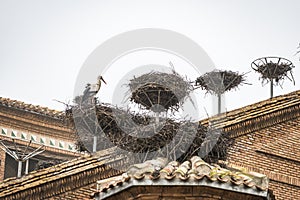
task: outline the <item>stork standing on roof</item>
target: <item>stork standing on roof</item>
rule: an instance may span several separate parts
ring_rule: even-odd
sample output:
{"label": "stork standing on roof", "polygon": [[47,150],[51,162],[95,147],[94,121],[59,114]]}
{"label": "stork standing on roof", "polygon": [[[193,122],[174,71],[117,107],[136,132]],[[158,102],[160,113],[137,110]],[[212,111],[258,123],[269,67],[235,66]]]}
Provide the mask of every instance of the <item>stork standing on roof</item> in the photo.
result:
{"label": "stork standing on roof", "polygon": [[106,84],[107,84],[103,78],[104,77],[100,76],[97,79],[97,83],[95,84],[91,84],[89,83],[87,84],[83,93],[82,101],[84,101],[91,98],[92,97],[94,97],[99,91],[100,90],[102,81]]}

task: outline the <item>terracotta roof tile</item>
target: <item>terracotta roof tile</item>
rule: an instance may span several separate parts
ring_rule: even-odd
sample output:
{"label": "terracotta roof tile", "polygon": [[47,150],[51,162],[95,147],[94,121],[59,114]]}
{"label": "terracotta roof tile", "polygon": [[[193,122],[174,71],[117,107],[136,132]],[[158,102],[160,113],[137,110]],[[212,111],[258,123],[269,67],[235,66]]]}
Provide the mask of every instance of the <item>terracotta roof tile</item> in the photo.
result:
{"label": "terracotta roof tile", "polygon": [[243,134],[259,130],[297,117],[300,117],[300,90],[294,92],[269,99],[234,110],[217,115],[207,119],[201,120],[199,123],[206,125],[212,124],[215,128],[222,128],[224,131],[232,133],[232,137],[236,137]]}
{"label": "terracotta roof tile", "polygon": [[54,109],[50,109],[46,107],[42,107],[38,105],[34,105],[25,103],[21,101],[14,100],[7,98],[0,97],[0,105],[13,108],[31,112],[36,114],[40,114],[55,118],[60,118],[64,116],[64,112],[55,110]]}
{"label": "terracotta roof tile", "polygon": [[119,176],[114,177],[107,180],[101,180],[97,182],[97,187],[98,191],[92,195],[110,192],[114,187],[119,186],[127,182],[128,184],[132,180],[138,180],[141,185],[143,185],[143,181],[152,180],[154,186],[157,182],[158,184],[157,179],[162,180],[166,180],[170,182],[171,185],[173,180],[179,180],[184,182],[183,184],[188,184],[196,181],[197,182],[208,180],[212,182],[218,182],[222,184],[231,184],[240,186],[244,186],[250,188],[255,189],[259,191],[264,191],[268,189],[269,179],[265,175],[253,172],[248,172],[242,171],[238,169],[224,169],[217,165],[213,166],[206,163],[198,156],[195,156],[190,159],[180,164],[174,161],[167,163],[165,159],[160,158],[156,160],[151,160],[144,163],[134,165],[129,168],[127,172]]}
{"label": "terracotta roof tile", "polygon": [[[248,173],[245,174],[241,171],[237,170],[229,171],[216,166],[210,165],[196,158],[193,158],[183,165],[177,162],[173,162],[157,161],[156,168],[149,168],[143,172],[139,169],[141,165],[135,165],[136,169],[141,171],[134,172],[135,177],[129,173],[119,176],[120,180],[116,180],[113,184],[108,183],[108,187],[105,186],[104,182],[101,183],[101,191],[129,182],[132,179],[138,178],[142,181],[146,179],[151,180],[156,179],[170,181],[175,180],[196,181],[209,180],[220,183],[242,185],[260,190],[266,190],[268,186],[268,180],[265,176],[256,174]],[[216,127],[224,128],[225,131],[231,131],[236,128],[238,134],[248,131],[242,128],[248,126],[250,131],[258,130],[282,121],[289,121],[291,117],[299,117],[300,105],[300,91],[296,91],[291,93],[263,101],[207,119],[199,122],[207,126],[211,121]],[[0,197],[12,195],[28,191],[43,184],[49,184],[65,177],[72,177],[96,167],[102,163],[94,157],[79,158],[48,169],[36,171],[20,179],[12,179],[6,180],[0,184]],[[29,104],[22,102],[0,97],[0,105],[28,111],[49,116],[60,117],[64,112],[57,111],[42,107]],[[81,186],[76,189],[71,189],[61,193],[63,194],[71,190],[75,194],[87,194],[87,185]],[[299,133],[295,132],[296,135],[290,135],[288,139],[297,145]],[[275,150],[275,144],[269,144],[265,147],[262,147],[262,152],[265,148]],[[291,144],[281,141],[280,145],[284,145],[288,146]],[[294,146],[296,153],[299,147]],[[271,119],[275,119],[271,123],[267,122]],[[282,154],[288,155],[284,151]],[[259,122],[263,125],[258,126]],[[294,131],[292,126],[290,130]],[[295,109],[298,112],[294,113]],[[277,130],[282,132],[284,130]]]}
{"label": "terracotta roof tile", "polygon": [[[104,164],[111,163],[117,163],[121,161],[121,157],[120,160],[110,156],[113,150],[114,149],[109,149],[98,152],[96,155],[85,155],[81,157],[47,168],[36,171],[32,171],[27,175],[20,178],[13,178],[4,180],[0,185],[0,199],[23,199],[29,196],[35,197],[37,199],[43,199],[71,191],[78,190],[78,194],[83,193],[80,192],[80,188],[90,184],[91,177],[97,179],[102,176],[108,177],[116,175],[121,173],[115,170],[105,174],[99,173],[110,168]],[[60,186],[58,191],[57,186]],[[98,174],[97,177],[94,175]]]}

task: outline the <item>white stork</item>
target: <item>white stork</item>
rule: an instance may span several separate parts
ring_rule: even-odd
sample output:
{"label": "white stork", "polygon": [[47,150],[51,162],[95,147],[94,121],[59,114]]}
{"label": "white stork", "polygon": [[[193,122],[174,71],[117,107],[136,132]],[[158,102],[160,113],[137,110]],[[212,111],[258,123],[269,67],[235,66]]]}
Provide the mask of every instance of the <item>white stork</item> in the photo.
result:
{"label": "white stork", "polygon": [[97,82],[96,84],[92,84],[88,83],[86,86],[86,88],[83,93],[82,101],[84,101],[91,98],[92,97],[93,97],[97,94],[101,87],[101,83],[102,81],[106,84],[107,84],[103,78],[104,77],[100,76],[97,78]]}

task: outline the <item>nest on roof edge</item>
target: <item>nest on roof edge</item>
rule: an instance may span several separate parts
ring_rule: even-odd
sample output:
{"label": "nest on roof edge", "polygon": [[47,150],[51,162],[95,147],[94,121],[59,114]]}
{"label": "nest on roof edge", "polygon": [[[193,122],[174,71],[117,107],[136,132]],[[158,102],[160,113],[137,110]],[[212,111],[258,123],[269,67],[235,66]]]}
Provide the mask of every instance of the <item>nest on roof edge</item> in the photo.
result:
{"label": "nest on roof edge", "polygon": [[188,80],[187,80],[174,71],[173,73],[151,72],[140,76],[136,78],[131,79],[128,85],[130,90],[131,96],[131,101],[141,105],[142,106],[147,109],[156,112],[160,112],[163,110],[155,110],[155,105],[160,105],[163,109],[167,110],[169,109],[177,111],[184,100],[189,94],[193,89],[193,87]]}
{"label": "nest on roof edge", "polygon": [[[166,157],[172,160],[176,159],[179,161],[183,161],[191,156],[196,155],[201,151],[202,156],[206,162],[212,163],[216,163],[220,160],[225,160],[228,148],[232,145],[233,141],[226,133],[206,127],[198,123],[191,122],[187,120],[177,121],[170,119],[161,120],[160,128],[155,131],[151,124],[155,119],[149,116],[136,114],[131,112],[114,107],[105,105],[98,105],[95,107],[96,113],[96,124],[95,122],[94,111],[87,109],[83,110],[73,106],[73,112],[78,113],[74,116],[77,126],[77,133],[83,146],[78,148],[83,148],[90,149],[93,144],[93,135],[98,135],[97,151],[115,146],[119,147],[117,154],[124,152],[130,152],[135,155],[132,156],[133,162],[141,162],[158,157]],[[150,134],[154,134],[150,137],[145,137]],[[173,148],[166,148],[167,145],[171,146]],[[141,133],[146,135],[141,138]]]}
{"label": "nest on roof edge", "polygon": [[209,72],[197,78],[195,84],[196,86],[200,86],[203,89],[212,94],[219,95],[238,87],[240,84],[245,83],[245,74],[238,74],[240,73],[224,70],[216,70]]}

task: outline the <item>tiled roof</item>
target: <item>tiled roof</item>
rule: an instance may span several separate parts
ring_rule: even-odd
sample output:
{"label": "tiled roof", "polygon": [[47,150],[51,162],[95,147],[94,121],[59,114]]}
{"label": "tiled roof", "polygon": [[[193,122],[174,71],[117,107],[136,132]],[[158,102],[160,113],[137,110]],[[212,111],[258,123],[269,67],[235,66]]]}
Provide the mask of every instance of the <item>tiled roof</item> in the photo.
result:
{"label": "tiled roof", "polygon": [[[84,177],[88,177],[93,176],[93,179],[98,176],[98,180],[104,178],[96,175],[106,162],[113,162],[107,156],[112,152],[103,154],[102,160],[94,156],[81,157],[53,167],[42,170],[32,172],[27,176],[25,176],[20,179],[6,180],[0,184],[0,197],[10,199],[11,196],[16,197],[23,195],[29,195],[42,193],[48,198],[50,194],[58,196],[65,193],[72,191],[72,194],[85,194],[79,190],[93,183],[91,182],[80,185],[79,182],[85,182]],[[300,91],[296,91],[291,93],[263,101],[207,119],[199,122],[205,125],[211,123],[216,127],[222,128],[228,132],[234,132],[233,136],[237,136],[246,132],[255,131],[270,126],[275,123],[286,121],[300,116]],[[225,174],[226,170],[210,165],[203,169],[210,170],[212,173],[197,175],[190,169],[186,177],[177,171],[178,167],[172,171],[176,176],[171,175],[163,171],[159,172],[159,179],[163,179],[169,182],[168,178],[182,181],[186,178],[190,180],[201,182],[201,180],[213,180],[210,182],[215,182],[236,185],[245,185],[245,187],[253,188],[258,191],[266,188],[264,184],[260,185],[247,179],[241,171],[234,175],[232,171]],[[12,104],[13,100],[4,101],[6,98],[0,98],[0,105],[4,105],[10,107],[14,107],[44,114],[50,111],[35,111],[31,110],[34,106],[27,104],[27,108],[21,107],[19,103]],[[130,180],[120,181],[114,180],[117,182],[112,184],[108,187],[113,187],[118,184],[126,183]],[[60,190],[53,187],[56,183],[67,186]],[[116,171],[105,177],[106,178],[118,174]],[[146,175],[141,179],[149,179],[148,175]],[[296,136],[291,138],[292,140],[297,139]],[[103,190],[107,187],[102,184]],[[59,117],[63,112],[58,112]],[[124,179],[124,175],[118,178]],[[70,185],[74,182],[74,187]]]}
{"label": "tiled roof", "polygon": [[216,128],[222,129],[226,132],[231,132],[232,137],[236,137],[240,135],[258,130],[298,117],[300,117],[300,90],[294,92],[269,99],[253,104],[231,111],[220,114],[207,119],[202,120],[198,123],[205,125],[212,125]]}
{"label": "tiled roof", "polygon": [[51,109],[50,109],[46,107],[42,107],[38,105],[34,105],[25,103],[21,101],[14,100],[7,98],[0,97],[0,105],[13,108],[31,112],[36,114],[40,114],[51,117],[56,118],[62,118],[60,117],[64,116],[64,112]]}
{"label": "tiled roof", "polygon": [[218,166],[217,165],[213,166],[205,162],[199,156],[195,156],[181,164],[175,161],[170,162],[166,162],[166,159],[160,158],[131,166],[126,173],[124,173],[120,176],[115,177],[107,180],[101,180],[97,182],[97,187],[98,191],[91,196],[93,197],[102,193],[101,197],[104,198],[114,194],[117,190],[119,193],[124,185],[124,189],[136,185],[149,185],[153,186],[166,185],[176,185],[176,181],[180,185],[199,185],[216,187],[220,186],[221,189],[236,187],[234,191],[238,191],[238,187],[243,189],[248,188],[252,192],[262,193],[268,189],[269,180],[265,175],[253,172],[247,172],[242,169],[225,169]]}
{"label": "tiled roof", "polygon": [[94,192],[90,189],[96,184],[94,183],[87,185],[71,191],[67,192],[64,193],[59,195],[48,198],[50,200],[88,200],[90,199],[90,195]]}
{"label": "tiled roof", "polygon": [[0,199],[44,199],[70,191],[76,190],[86,186],[94,182],[98,179],[106,178],[120,174],[120,172],[116,170],[111,170],[107,164],[112,163],[116,163],[116,165],[122,165],[122,159],[117,159],[111,156],[113,149],[110,149],[101,151],[94,155],[86,155],[48,168],[30,172],[29,174],[20,178],[12,178],[4,180],[0,185]]}

